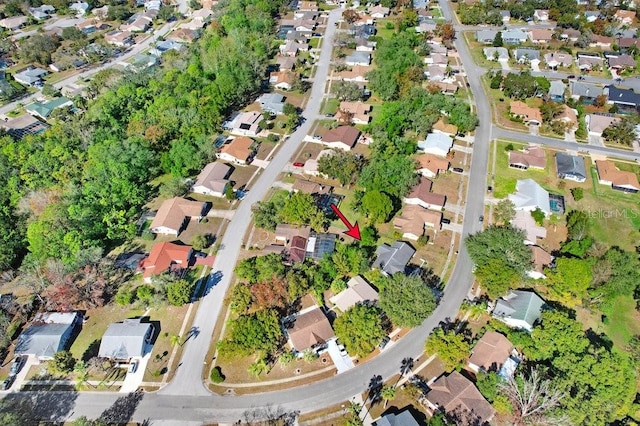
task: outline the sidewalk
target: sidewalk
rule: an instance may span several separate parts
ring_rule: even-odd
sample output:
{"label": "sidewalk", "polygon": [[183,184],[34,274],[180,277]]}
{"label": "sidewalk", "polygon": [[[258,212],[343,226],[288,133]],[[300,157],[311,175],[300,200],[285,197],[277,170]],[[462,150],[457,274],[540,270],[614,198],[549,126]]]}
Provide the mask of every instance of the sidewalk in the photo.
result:
{"label": "sidewalk", "polygon": [[245,388],[266,386],[285,383],[291,382],[321,374],[328,372],[332,370],[335,370],[335,366],[331,365],[319,370],[291,377],[280,379],[268,381],[255,382],[247,383],[231,383],[224,382],[218,385],[222,387],[237,388]]}

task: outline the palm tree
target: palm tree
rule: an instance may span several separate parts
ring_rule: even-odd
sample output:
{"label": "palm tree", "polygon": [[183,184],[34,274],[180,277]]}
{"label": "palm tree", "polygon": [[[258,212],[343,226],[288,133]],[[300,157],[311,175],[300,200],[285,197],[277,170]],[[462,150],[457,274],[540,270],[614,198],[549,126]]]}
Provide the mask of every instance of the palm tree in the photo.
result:
{"label": "palm tree", "polygon": [[171,346],[177,346],[182,344],[182,340],[180,336],[175,334],[170,336],[170,340]]}
{"label": "palm tree", "polygon": [[386,409],[389,400],[394,399],[395,395],[396,388],[392,386],[384,386],[381,391],[381,395],[384,400],[385,400],[384,407]]}
{"label": "palm tree", "polygon": [[268,370],[268,367],[264,358],[261,358],[249,365],[248,370],[249,374],[256,377],[256,378],[260,376],[260,375]]}
{"label": "palm tree", "polygon": [[473,303],[468,301],[464,301],[461,307],[462,311],[463,310],[470,315],[469,316],[472,320],[476,320],[480,318],[484,314],[487,312],[487,306],[486,302],[482,301],[477,301],[479,302]]}

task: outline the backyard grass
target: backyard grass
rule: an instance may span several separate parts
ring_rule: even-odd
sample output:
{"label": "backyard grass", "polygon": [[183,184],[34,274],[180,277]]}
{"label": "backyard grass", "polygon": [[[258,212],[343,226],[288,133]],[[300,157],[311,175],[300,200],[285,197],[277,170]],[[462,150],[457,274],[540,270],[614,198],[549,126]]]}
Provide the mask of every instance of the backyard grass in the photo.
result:
{"label": "backyard grass", "polygon": [[[168,367],[169,356],[173,349],[171,340],[171,336],[178,335],[188,307],[188,305],[178,307],[169,305],[165,305],[151,310],[149,314],[152,321],[156,320],[160,321],[160,330],[157,330],[158,336],[154,344],[151,356],[146,369],[143,380],[146,381],[160,381],[164,372]],[[187,336],[181,336],[183,345]]]}
{"label": "backyard grass", "polygon": [[[376,34],[377,38],[381,39],[385,39],[387,40],[391,38],[395,32],[395,23],[393,22],[393,18],[388,17],[384,19],[380,19],[376,21]],[[391,28],[387,28],[387,23],[390,23],[394,26]]]}
{"label": "backyard grass", "polygon": [[606,318],[604,328],[606,333],[618,348],[624,349],[629,340],[635,335],[640,335],[640,313],[635,309],[636,303],[631,296],[618,296],[612,304],[615,308],[611,312]]}
{"label": "backyard grass", "polygon": [[88,360],[91,355],[97,355],[97,347],[95,347],[96,354],[86,353],[92,344],[98,341],[98,346],[103,334],[111,323],[142,315],[144,311],[142,307],[122,306],[115,304],[111,304],[103,307],[88,310],[85,315],[86,322],[83,324],[82,329],[71,346],[70,351],[75,358],[81,360]]}

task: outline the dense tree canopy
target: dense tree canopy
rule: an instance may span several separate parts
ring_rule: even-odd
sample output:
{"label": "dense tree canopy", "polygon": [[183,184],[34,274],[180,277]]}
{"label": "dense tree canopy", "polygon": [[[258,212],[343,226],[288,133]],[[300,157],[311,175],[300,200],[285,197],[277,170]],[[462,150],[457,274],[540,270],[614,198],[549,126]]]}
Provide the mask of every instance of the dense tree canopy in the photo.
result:
{"label": "dense tree canopy", "polygon": [[376,307],[359,304],[354,306],[338,317],[334,324],[334,328],[336,335],[345,346],[348,352],[358,356],[363,357],[367,355],[375,349],[385,335],[381,317],[382,313],[380,309]]}
{"label": "dense tree canopy", "polygon": [[395,326],[402,327],[415,327],[419,325],[432,313],[436,306],[436,301],[433,290],[425,283],[419,275],[406,276],[400,272],[390,277],[385,278],[383,286],[380,293],[379,305],[391,320]]}
{"label": "dense tree canopy", "polygon": [[491,226],[483,231],[469,236],[465,241],[470,257],[478,267],[487,265],[493,260],[499,260],[507,267],[511,268],[519,274],[523,274],[531,267],[531,253],[528,247],[524,243],[524,232],[520,230],[507,226]]}

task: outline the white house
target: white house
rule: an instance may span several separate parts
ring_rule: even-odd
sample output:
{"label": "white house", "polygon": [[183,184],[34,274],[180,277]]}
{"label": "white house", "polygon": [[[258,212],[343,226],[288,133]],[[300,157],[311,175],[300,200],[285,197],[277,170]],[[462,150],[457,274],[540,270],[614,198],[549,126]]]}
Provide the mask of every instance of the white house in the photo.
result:
{"label": "white house", "polygon": [[549,197],[549,193],[536,182],[532,179],[526,179],[522,180],[518,180],[516,184],[516,193],[508,196],[509,200],[513,202],[516,210],[532,211],[539,209],[544,212],[545,216],[551,216],[551,211]]}
{"label": "white house", "polygon": [[192,191],[196,193],[218,197],[223,197],[229,181],[227,178],[232,168],[227,165],[219,162],[213,162],[206,165],[199,175],[196,181],[192,187]]}
{"label": "white house", "polygon": [[445,157],[449,152],[453,144],[453,138],[445,134],[441,133],[430,133],[424,141],[418,141],[418,149],[425,153],[429,153],[443,157]]}

